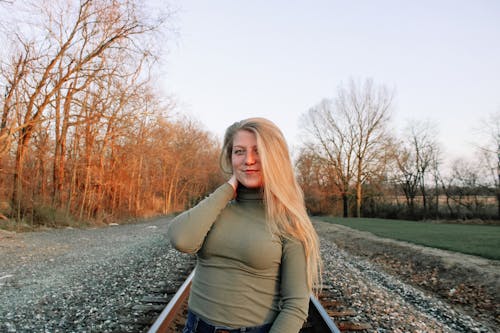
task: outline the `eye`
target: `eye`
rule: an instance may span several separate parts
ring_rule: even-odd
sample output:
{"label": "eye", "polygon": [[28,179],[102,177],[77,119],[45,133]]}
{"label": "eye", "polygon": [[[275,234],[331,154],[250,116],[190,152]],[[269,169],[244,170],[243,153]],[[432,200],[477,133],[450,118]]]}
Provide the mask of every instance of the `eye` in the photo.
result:
{"label": "eye", "polygon": [[233,149],[233,154],[239,156],[244,154],[244,150],[242,149],[235,149],[234,151]]}

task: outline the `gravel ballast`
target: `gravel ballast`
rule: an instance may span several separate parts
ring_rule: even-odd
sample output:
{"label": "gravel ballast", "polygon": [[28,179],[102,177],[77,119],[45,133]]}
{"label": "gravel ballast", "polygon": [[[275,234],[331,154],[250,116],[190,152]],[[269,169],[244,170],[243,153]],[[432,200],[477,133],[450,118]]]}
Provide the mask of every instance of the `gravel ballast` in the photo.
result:
{"label": "gravel ballast", "polygon": [[[68,229],[18,234],[0,232],[0,332],[145,332],[159,312],[153,313],[143,300],[149,297],[171,297],[194,265],[194,257],[178,253],[169,245],[165,235],[170,220],[163,218],[147,222],[94,229]],[[357,313],[356,319],[371,326],[370,332],[489,332],[496,330],[461,313],[432,295],[412,287],[396,277],[385,273],[368,261],[351,255],[339,248],[327,238],[321,237],[324,264],[324,287]]]}
{"label": "gravel ballast", "polygon": [[168,220],[160,219],[153,222],[118,226],[89,230],[56,230],[32,233],[18,234],[2,241],[0,266],[0,295],[2,301],[0,305],[0,332],[142,332],[152,323],[142,299],[159,291],[174,293],[194,263],[192,257],[180,254],[171,248],[165,237]]}

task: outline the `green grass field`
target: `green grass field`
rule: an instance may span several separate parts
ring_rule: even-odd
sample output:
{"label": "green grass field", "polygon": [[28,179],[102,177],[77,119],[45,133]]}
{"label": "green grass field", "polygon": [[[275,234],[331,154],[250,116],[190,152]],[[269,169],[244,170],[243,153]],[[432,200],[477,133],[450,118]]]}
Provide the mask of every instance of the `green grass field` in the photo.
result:
{"label": "green grass field", "polygon": [[500,226],[482,225],[446,224],[441,224],[400,220],[377,219],[361,218],[347,218],[321,217],[320,219],[327,222],[338,224],[364,231],[370,232],[378,236],[388,238],[405,241],[416,244],[484,257],[489,259],[500,260]]}

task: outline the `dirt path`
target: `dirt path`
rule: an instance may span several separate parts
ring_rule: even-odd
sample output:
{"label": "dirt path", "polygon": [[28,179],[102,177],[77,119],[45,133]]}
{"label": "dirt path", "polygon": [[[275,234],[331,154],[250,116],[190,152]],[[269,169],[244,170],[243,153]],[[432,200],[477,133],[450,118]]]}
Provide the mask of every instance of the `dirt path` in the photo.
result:
{"label": "dirt path", "polygon": [[500,261],[495,261],[458,253],[426,247],[379,237],[367,232],[360,231],[343,226],[314,220],[315,226],[319,234],[324,238],[332,241],[345,250],[353,255],[368,259],[381,267],[385,271],[420,289],[430,293],[451,304],[459,311],[484,322],[488,322],[491,327],[500,327]]}

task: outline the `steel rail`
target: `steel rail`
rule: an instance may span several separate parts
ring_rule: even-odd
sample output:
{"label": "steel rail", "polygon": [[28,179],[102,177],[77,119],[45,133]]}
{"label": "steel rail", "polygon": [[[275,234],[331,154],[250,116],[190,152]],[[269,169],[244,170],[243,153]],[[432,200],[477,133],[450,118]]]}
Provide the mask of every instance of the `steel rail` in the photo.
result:
{"label": "steel rail", "polygon": [[177,315],[183,303],[188,297],[191,283],[195,271],[194,268],[188,277],[181,286],[162,312],[147,333],[167,333],[168,328],[172,323],[174,319]]}
{"label": "steel rail", "polygon": [[313,295],[310,296],[309,308],[308,321],[313,321],[314,332],[322,332],[341,333],[318,299]]}

